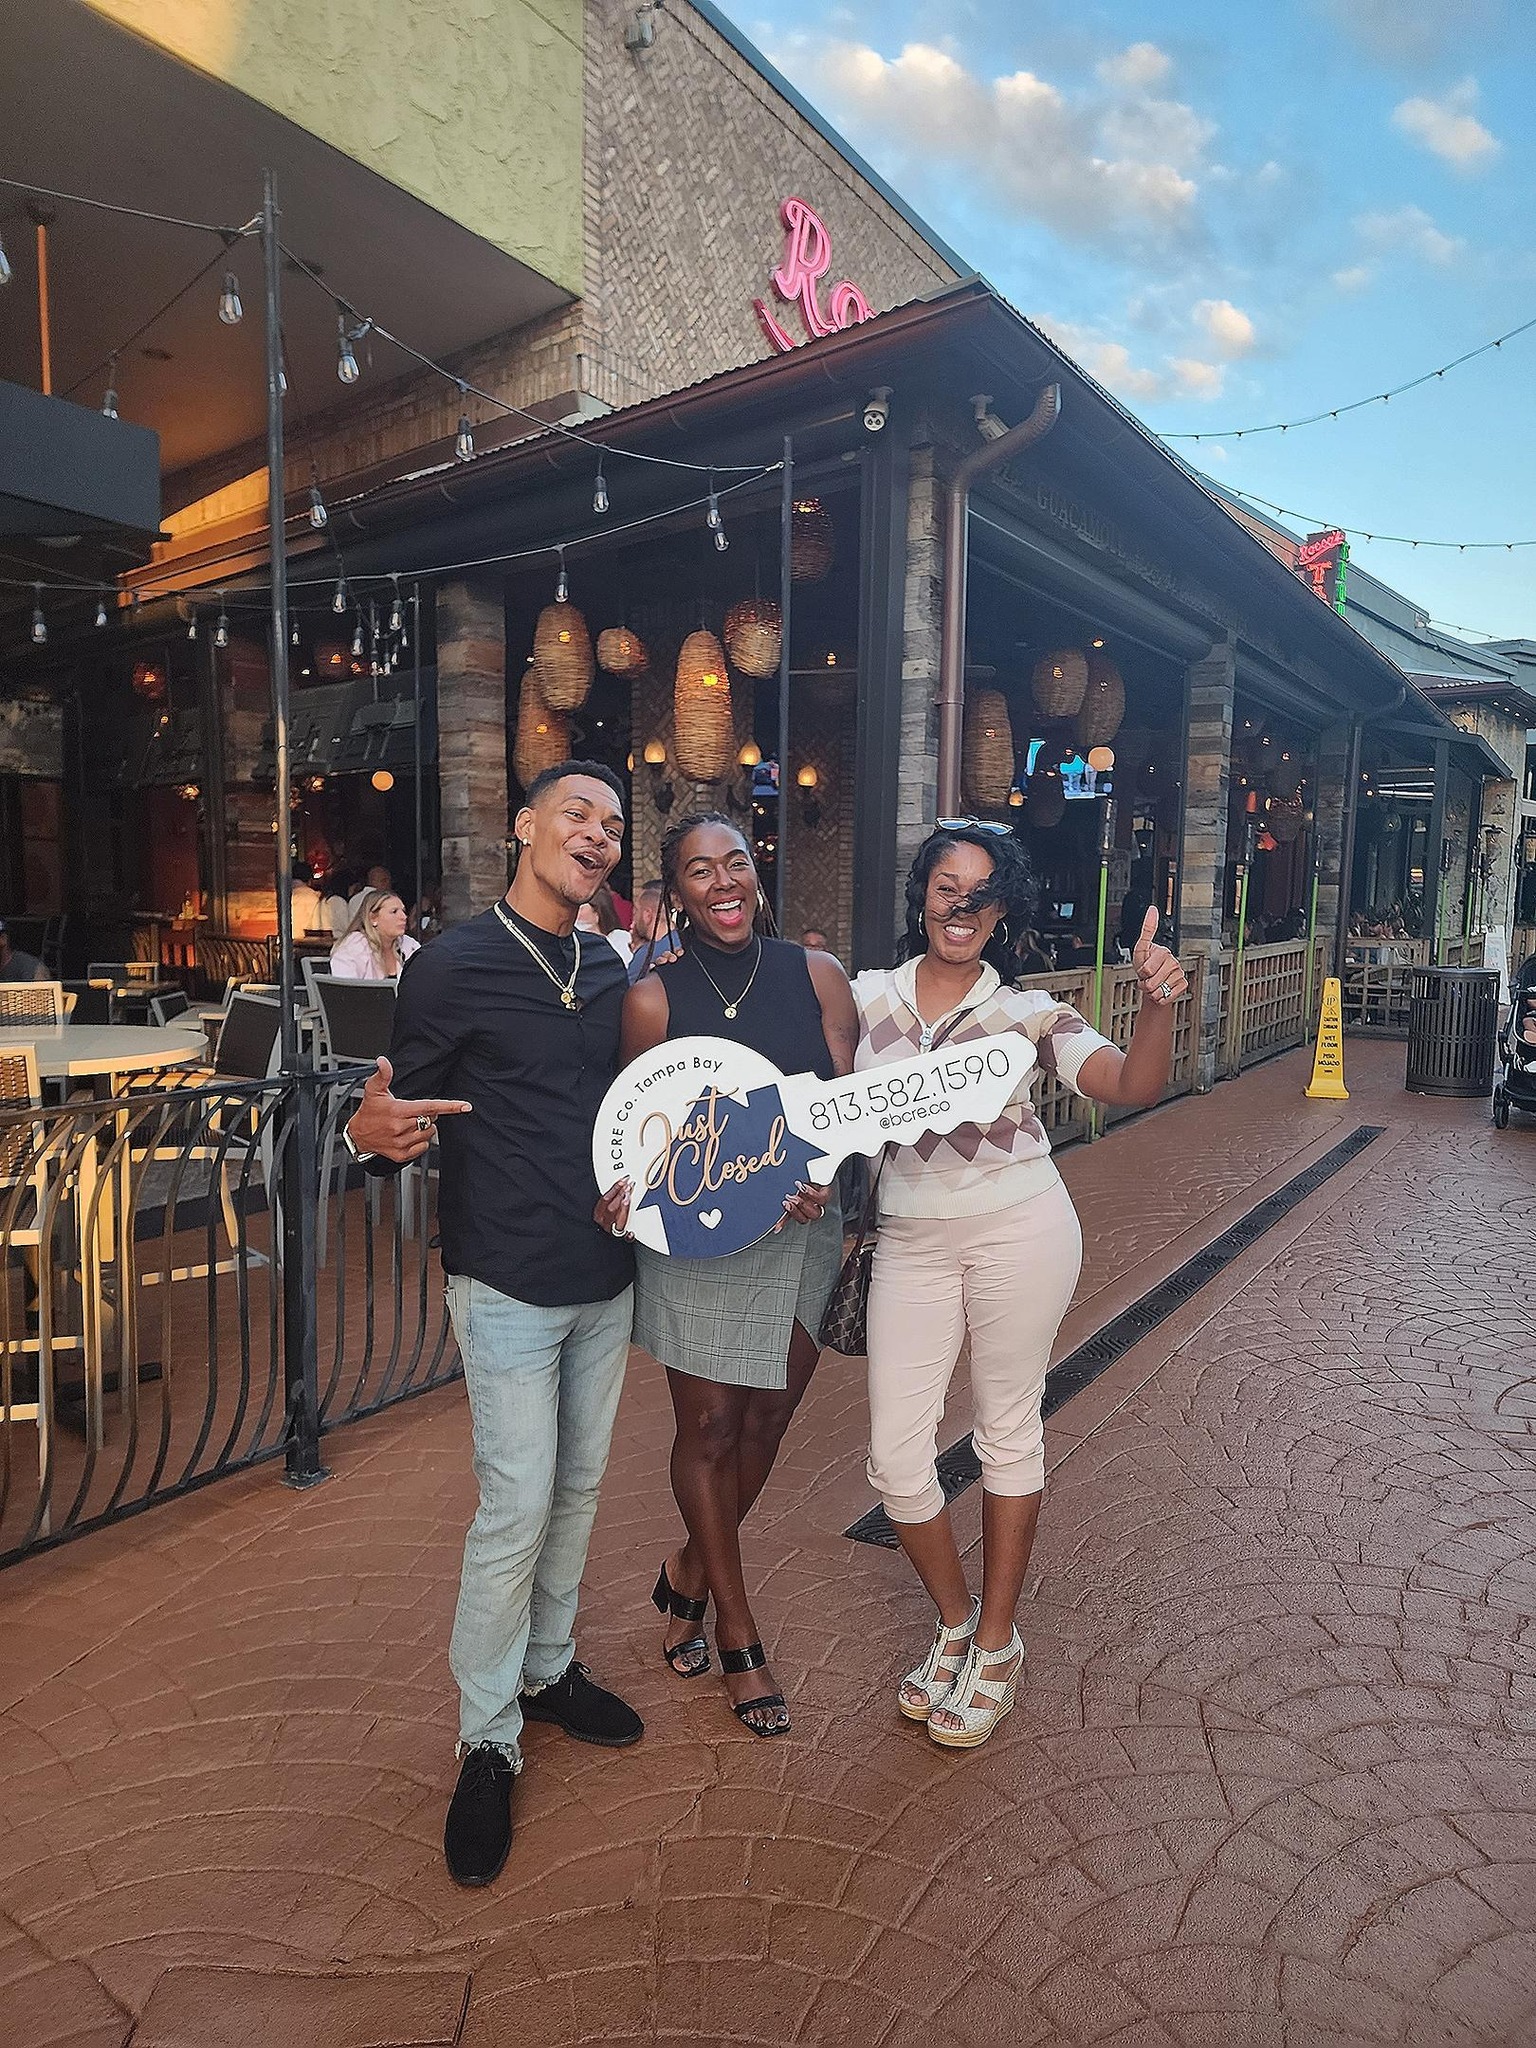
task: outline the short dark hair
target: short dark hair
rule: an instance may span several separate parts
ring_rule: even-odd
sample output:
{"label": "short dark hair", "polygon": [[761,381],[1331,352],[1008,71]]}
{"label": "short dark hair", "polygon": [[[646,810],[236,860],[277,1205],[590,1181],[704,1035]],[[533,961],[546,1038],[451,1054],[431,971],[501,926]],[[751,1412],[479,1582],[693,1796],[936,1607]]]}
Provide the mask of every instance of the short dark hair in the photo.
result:
{"label": "short dark hair", "polygon": [[906,884],[906,926],[897,948],[898,961],[917,958],[928,950],[928,937],[924,921],[928,883],[942,852],[958,844],[974,845],[990,856],[994,872],[969,898],[965,906],[973,911],[996,901],[1005,912],[981,956],[1008,982],[1018,970],[1009,940],[999,937],[1006,920],[1013,939],[1033,920],[1037,885],[1027,853],[1015,834],[990,832],[978,826],[962,825],[934,831],[917,850]]}
{"label": "short dark hair", "polygon": [[605,764],[593,761],[572,759],[558,763],[536,775],[525,791],[523,801],[525,807],[536,803],[542,795],[560,781],[569,777],[582,776],[600,781],[610,788],[622,808],[626,802],[626,793],[623,784],[615,771]]}
{"label": "short dark hair", "polygon": [[660,898],[663,892],[663,883],[658,879],[649,879],[642,882],[635,891],[635,901],[641,898],[654,896]]}

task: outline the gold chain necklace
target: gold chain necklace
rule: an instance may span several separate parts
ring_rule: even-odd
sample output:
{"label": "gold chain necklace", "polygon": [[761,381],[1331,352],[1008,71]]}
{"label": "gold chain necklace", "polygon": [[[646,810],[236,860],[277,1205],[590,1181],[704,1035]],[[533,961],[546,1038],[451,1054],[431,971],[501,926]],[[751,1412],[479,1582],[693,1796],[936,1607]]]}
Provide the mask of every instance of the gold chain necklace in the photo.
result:
{"label": "gold chain necklace", "polygon": [[749,994],[763,957],[763,943],[760,935],[757,940],[757,956],[752,970],[742,991],[733,1001],[729,1001],[703,963],[702,959],[697,951],[693,955],[696,963],[721,1002],[726,1019],[731,1020],[735,1018],[739,1008]]}
{"label": "gold chain necklace", "polygon": [[496,900],[494,909],[505,928],[524,948],[537,965],[559,992],[562,1004],[567,1011],[576,1012],[583,1006],[574,993],[581,963],[580,933],[573,929],[574,963],[569,977],[563,981],[544,957],[538,948],[517,925],[500,900]]}

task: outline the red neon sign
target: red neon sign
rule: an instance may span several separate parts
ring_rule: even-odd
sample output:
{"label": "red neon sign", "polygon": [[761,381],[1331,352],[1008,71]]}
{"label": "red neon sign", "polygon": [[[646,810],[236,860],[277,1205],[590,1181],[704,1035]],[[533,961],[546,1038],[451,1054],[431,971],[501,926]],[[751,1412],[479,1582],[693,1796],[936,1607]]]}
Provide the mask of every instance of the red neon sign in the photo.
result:
{"label": "red neon sign", "polygon": [[1309,538],[1298,546],[1297,566],[1308,568],[1330,556],[1344,545],[1347,537],[1342,529],[1331,529]]}
{"label": "red neon sign", "polygon": [[[819,303],[819,286],[832,264],[831,236],[818,214],[803,200],[791,196],[781,203],[780,216],[786,233],[783,259],[771,276],[773,291],[786,305],[798,302],[807,338],[820,338],[870,319],[872,310],[862,291],[846,279],[831,287],[826,314]],[[782,353],[798,346],[763,298],[754,299],[754,309],[772,346]]]}

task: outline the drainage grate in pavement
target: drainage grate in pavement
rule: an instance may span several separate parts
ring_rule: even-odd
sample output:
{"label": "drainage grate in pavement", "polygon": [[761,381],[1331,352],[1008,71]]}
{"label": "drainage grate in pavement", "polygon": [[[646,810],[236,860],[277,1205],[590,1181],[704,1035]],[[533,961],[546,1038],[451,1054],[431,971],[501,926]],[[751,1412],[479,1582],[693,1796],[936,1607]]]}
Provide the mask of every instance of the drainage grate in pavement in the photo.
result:
{"label": "drainage grate in pavement", "polygon": [[[1383,1134],[1384,1127],[1361,1125],[1311,1165],[1257,1204],[1238,1221],[1056,1365],[1048,1372],[1041,1413],[1047,1419],[1097,1378],[1337,1172]],[[980,1478],[980,1467],[970,1433],[940,1453],[935,1468],[947,1503]],[[883,1508],[877,1505],[844,1532],[853,1541],[894,1549],[899,1542]]]}

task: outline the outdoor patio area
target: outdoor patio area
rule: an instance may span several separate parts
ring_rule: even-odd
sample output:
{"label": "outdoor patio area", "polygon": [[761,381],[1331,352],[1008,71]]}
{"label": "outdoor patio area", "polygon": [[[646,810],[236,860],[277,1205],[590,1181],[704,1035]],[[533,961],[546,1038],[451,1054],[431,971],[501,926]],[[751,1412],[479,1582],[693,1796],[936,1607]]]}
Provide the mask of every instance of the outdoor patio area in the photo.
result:
{"label": "outdoor patio area", "polygon": [[[1349,1043],[1347,1103],[1305,1101],[1306,1055],[1291,1054],[1062,1155],[1084,1221],[1088,1264],[1060,1343],[1065,1357],[1361,1128],[1380,1130],[1179,1303],[1050,1416],[1048,1487],[1024,1620],[1030,1670],[1016,1709],[982,1752],[945,1754],[895,1713],[894,1682],[925,1646],[932,1616],[900,1556],[843,1533],[874,1505],[863,1471],[861,1367],[827,1356],[744,1544],[760,1622],[796,1719],[787,1741],[755,1742],[729,1715],[718,1682],[672,1678],[646,1594],[677,1527],[665,1477],[671,1418],[657,1369],[635,1358],[591,1555],[579,1653],[647,1717],[645,1741],[617,1754],[530,1729],[511,1863],[489,1891],[457,1891],[440,1854],[456,1720],[445,1651],[473,1486],[463,1390],[451,1385],[326,1436],[327,1485],[294,1494],[269,1463],[0,1573],[0,2041],[17,2048],[192,2048],[701,2042],[940,2048],[1112,2042],[1119,2048],[1443,2048],[1536,2041],[1536,1124],[1495,1133],[1485,1103],[1427,1102],[1402,1093],[1402,1045]],[[979,1536],[978,1488],[955,1507],[966,1540]],[[942,1441],[965,1436],[969,1408],[958,1386]]]}

